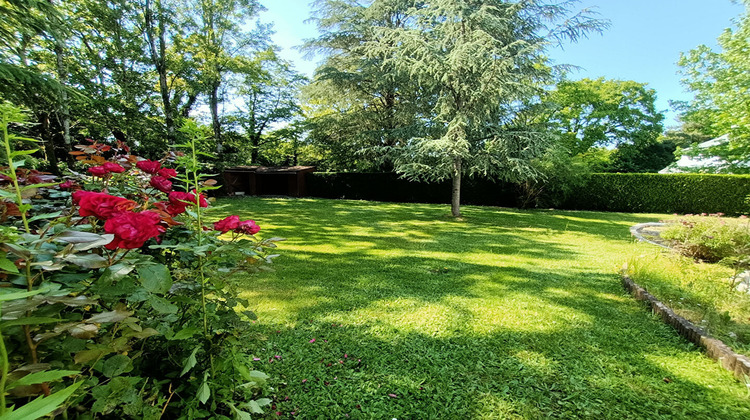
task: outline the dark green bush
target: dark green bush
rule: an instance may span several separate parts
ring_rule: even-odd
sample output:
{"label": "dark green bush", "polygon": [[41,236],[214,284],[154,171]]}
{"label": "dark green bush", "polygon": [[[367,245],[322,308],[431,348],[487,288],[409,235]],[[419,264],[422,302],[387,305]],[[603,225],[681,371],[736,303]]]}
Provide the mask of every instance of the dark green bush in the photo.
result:
{"label": "dark green bush", "polygon": [[[394,173],[314,173],[308,175],[307,181],[308,194],[315,197],[355,199],[392,202],[449,203],[451,198],[451,182],[431,183],[409,181]],[[462,203],[467,204],[512,207],[517,206],[517,196],[514,185],[476,178],[466,180],[462,186]]]}
{"label": "dark green bush", "polygon": [[571,209],[625,212],[688,213],[716,213],[720,212],[730,215],[746,214],[750,209],[745,199],[750,193],[750,175],[677,174],[592,174],[588,178],[584,186],[571,194],[563,207]]}

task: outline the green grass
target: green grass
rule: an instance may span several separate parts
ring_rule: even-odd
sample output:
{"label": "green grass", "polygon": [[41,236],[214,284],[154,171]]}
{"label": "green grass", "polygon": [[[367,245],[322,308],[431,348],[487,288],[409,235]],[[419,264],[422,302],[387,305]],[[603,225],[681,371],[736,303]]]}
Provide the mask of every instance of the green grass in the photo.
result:
{"label": "green grass", "polygon": [[449,219],[447,206],[322,200],[244,199],[220,201],[230,206],[226,211],[255,219],[262,227],[261,236],[283,236],[275,273],[238,279],[259,316],[254,337],[247,344],[258,360],[255,367],[273,377],[275,407],[268,418],[316,418],[426,419],[431,418],[646,418],[737,419],[750,417],[748,389],[623,292],[617,272],[624,262],[652,246],[632,243],[627,227],[640,222],[658,220],[664,216],[578,212],[523,211],[465,206],[463,221]]}

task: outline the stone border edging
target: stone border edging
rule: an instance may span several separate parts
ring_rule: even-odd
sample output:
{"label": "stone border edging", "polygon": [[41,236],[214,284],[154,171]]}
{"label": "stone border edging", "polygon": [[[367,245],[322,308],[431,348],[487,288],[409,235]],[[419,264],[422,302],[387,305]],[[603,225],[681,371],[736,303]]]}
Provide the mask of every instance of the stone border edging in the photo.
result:
{"label": "stone border edging", "polygon": [[643,233],[644,229],[650,227],[659,227],[666,226],[668,223],[656,222],[649,222],[635,225],[630,228],[631,235],[641,242],[645,242],[668,249],[672,249],[667,245],[651,240],[645,237]]}
{"label": "stone border edging", "polygon": [[706,332],[689,321],[675,314],[673,310],[657,299],[623,273],[622,278],[623,286],[638,300],[644,302],[669,325],[676,329],[679,334],[689,341],[704,349],[709,357],[717,361],[727,370],[733,372],[736,379],[743,380],[750,375],[750,358],[736,353],[728,346],[721,341],[710,336]]}

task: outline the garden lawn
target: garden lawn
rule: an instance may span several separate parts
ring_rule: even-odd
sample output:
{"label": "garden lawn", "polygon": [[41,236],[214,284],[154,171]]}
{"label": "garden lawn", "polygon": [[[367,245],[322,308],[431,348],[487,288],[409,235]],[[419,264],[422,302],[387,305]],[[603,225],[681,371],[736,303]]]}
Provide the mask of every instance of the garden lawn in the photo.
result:
{"label": "garden lawn", "polygon": [[636,223],[658,220],[664,216],[583,212],[530,211],[464,206],[464,220],[449,219],[449,206],[304,199],[243,199],[219,201],[231,207],[225,211],[256,220],[262,227],[261,236],[289,238],[281,243],[275,272],[237,278],[259,317],[254,337],[247,341],[257,369],[271,375],[274,403],[268,418],[376,418],[380,419],[477,418],[654,418],[729,419],[750,418],[749,390],[624,292],[617,272],[632,256],[651,250],[651,245],[633,243],[627,228]]}

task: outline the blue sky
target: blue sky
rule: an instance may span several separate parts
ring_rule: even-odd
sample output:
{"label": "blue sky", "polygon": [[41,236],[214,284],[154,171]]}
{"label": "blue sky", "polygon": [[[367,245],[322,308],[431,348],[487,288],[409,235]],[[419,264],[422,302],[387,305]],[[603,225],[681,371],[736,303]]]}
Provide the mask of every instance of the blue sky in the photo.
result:
{"label": "blue sky", "polygon": [[[679,82],[677,61],[681,52],[685,52],[701,44],[715,46],[717,35],[732,24],[731,20],[742,12],[743,7],[728,0],[582,0],[579,6],[596,8],[601,17],[610,21],[611,27],[601,35],[595,34],[574,44],[550,51],[550,56],[556,63],[578,65],[583,69],[569,76],[573,79],[601,77],[636,81],[646,83],[657,92],[658,98],[657,105],[660,110],[668,111],[668,100],[690,100],[690,94],[684,91]],[[274,40],[283,50],[283,57],[294,62],[298,70],[311,76],[317,63],[303,59],[292,47],[300,45],[303,39],[316,37],[317,32],[313,23],[303,23],[310,15],[311,9],[308,0],[266,0],[261,1],[268,10],[261,15],[262,20],[274,23],[275,31]],[[674,113],[667,112],[667,125],[676,124]]]}

